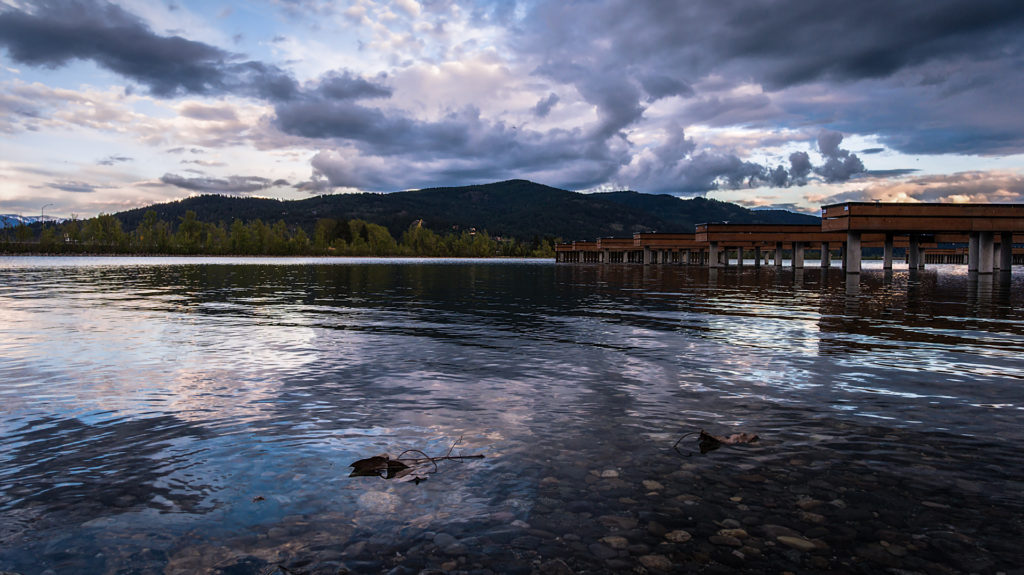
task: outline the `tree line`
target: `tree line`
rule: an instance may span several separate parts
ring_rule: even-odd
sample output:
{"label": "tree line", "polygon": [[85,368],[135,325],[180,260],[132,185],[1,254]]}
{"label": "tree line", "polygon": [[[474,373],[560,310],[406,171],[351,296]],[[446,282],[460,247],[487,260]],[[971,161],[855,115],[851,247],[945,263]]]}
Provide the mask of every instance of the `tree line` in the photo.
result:
{"label": "tree line", "polygon": [[120,220],[111,214],[101,214],[94,218],[81,220],[74,218],[58,223],[39,223],[0,229],[0,251],[7,253],[81,254],[302,256],[399,256],[434,257],[554,257],[555,238],[534,238],[529,242],[512,239],[491,237],[486,231],[464,230],[439,234],[422,225],[422,221],[413,222],[397,241],[385,227],[359,219],[343,220],[324,218],[317,220],[311,234],[299,226],[290,226],[282,220],[269,224],[257,219],[246,221],[235,219],[230,225],[201,221],[195,212],[190,210],[176,222],[161,221],[154,210],[148,210],[135,230],[125,230]]}

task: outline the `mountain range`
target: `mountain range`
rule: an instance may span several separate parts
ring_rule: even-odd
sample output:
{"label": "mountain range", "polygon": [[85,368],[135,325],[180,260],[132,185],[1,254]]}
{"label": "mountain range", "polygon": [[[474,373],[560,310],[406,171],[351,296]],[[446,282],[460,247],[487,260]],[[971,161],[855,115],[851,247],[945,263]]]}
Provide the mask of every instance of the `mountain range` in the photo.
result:
{"label": "mountain range", "polygon": [[[22,225],[31,225],[39,222],[41,218],[34,216],[25,216],[14,214],[0,214],[0,229]],[[59,218],[55,218],[47,216],[45,219],[46,222],[57,222],[64,221]]]}
{"label": "mountain range", "polygon": [[396,239],[415,222],[422,220],[422,225],[438,233],[469,229],[486,230],[490,235],[529,240],[535,237],[559,237],[566,241],[615,236],[630,236],[635,232],[690,232],[697,223],[724,221],[739,223],[819,223],[818,217],[781,210],[752,210],[730,203],[698,197],[689,199],[627,191],[600,193],[578,193],[523,180],[511,180],[481,185],[414,190],[383,194],[369,193],[323,195],[301,200],[282,200],[212,195],[203,195],[114,214],[127,230],[136,229],[147,211],[154,210],[160,220],[178,223],[188,210],[195,211],[199,220],[210,222],[259,219],[270,224],[283,219],[288,225],[301,227],[311,233],[318,219],[329,218],[340,220],[360,219],[385,226]]}

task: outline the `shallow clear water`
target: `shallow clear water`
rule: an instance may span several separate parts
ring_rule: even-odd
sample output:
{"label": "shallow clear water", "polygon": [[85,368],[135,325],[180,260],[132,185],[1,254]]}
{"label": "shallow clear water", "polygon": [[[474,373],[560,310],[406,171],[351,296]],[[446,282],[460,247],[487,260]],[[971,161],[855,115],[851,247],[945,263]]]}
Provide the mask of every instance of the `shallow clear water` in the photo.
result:
{"label": "shallow clear water", "polygon": [[[941,517],[934,525],[977,540],[980,570],[1013,564],[1003,542],[1019,538],[1024,438],[1024,274],[972,279],[959,266],[935,266],[922,272],[867,270],[854,285],[838,270],[562,265],[539,261],[60,258],[0,258],[0,568],[26,573],[254,572],[287,561],[343,562],[355,570],[386,571],[407,548],[437,532],[488,534],[499,547],[519,532],[552,533],[552,514],[562,505],[583,517],[613,514],[687,527],[697,539],[728,515],[747,523],[786,523],[774,510],[807,495],[806,481],[822,481],[840,504],[870,510],[880,522],[893,502],[917,498],[931,509],[959,506],[966,515]],[[441,456],[457,441],[456,453],[486,455],[482,460],[444,463],[420,485],[348,476],[348,464],[360,458],[412,449]],[[702,429],[718,435],[757,433],[760,442],[699,455],[688,439],[672,450],[681,435]],[[670,549],[635,539],[677,563],[722,561],[707,542]],[[873,535],[855,532],[848,553],[828,538],[834,568],[858,564]],[[989,533],[969,519],[970,508],[1014,510]],[[535,562],[572,551],[540,543],[516,558]],[[814,566],[805,558],[772,554],[770,544],[758,558],[772,565]],[[722,493],[701,491],[698,505],[687,499],[693,481],[720,484]],[[734,477],[757,476],[759,488],[730,503],[743,488]],[[657,503],[642,480],[661,482],[671,501]],[[619,476],[611,488],[594,478],[607,469]],[[619,563],[597,560],[589,568],[619,570]],[[434,566],[429,547],[413,567]],[[854,492],[873,493],[854,506]]]}

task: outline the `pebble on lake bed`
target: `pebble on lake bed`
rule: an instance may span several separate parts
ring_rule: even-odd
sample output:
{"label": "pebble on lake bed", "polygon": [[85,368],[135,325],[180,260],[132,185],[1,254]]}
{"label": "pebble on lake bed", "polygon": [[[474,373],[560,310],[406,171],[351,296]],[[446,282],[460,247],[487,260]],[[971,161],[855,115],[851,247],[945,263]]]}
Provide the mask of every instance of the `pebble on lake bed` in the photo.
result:
{"label": "pebble on lake bed", "polygon": [[378,512],[393,512],[400,501],[399,497],[390,493],[377,491],[373,491],[362,494],[358,499],[358,503],[359,507],[365,510],[370,510]]}
{"label": "pebble on lake bed", "polygon": [[652,492],[656,492],[664,490],[664,486],[660,482],[652,480],[643,480],[642,483],[644,489]]}
{"label": "pebble on lake bed", "polygon": [[613,549],[620,550],[625,549],[629,546],[629,542],[626,538],[619,536],[608,536],[601,538],[601,542]]}
{"label": "pebble on lake bed", "polygon": [[645,555],[638,558],[640,562],[645,568],[654,570],[667,571],[672,569],[673,563],[669,558],[663,555]]}
{"label": "pebble on lake bed", "polygon": [[665,538],[670,541],[676,543],[681,543],[689,541],[692,539],[692,535],[688,532],[684,530],[675,530],[665,534]]}
{"label": "pebble on lake bed", "polygon": [[811,541],[801,537],[787,536],[783,535],[776,538],[779,542],[800,551],[805,552],[813,550],[817,547],[815,543]]}

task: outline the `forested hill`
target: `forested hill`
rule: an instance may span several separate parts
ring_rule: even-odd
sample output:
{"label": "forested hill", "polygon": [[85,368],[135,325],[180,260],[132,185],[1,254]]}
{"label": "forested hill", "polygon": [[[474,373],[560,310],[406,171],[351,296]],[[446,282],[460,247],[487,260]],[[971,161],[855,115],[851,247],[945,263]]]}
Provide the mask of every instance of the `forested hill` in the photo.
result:
{"label": "forested hill", "polygon": [[282,220],[290,227],[300,227],[312,234],[317,221],[322,218],[341,220],[360,219],[385,226],[397,238],[415,221],[422,220],[425,227],[439,233],[475,228],[488,231],[491,236],[502,236],[528,240],[535,237],[559,237],[567,240],[629,235],[638,231],[685,232],[693,230],[695,224],[713,221],[729,221],[735,223],[818,223],[817,217],[780,210],[750,210],[734,204],[701,198],[686,199],[628,191],[590,194],[571,192],[523,180],[510,181],[465,187],[437,188],[381,194],[368,193],[324,195],[302,200],[287,201],[207,195],[115,214],[127,230],[138,228],[146,211],[154,210],[161,221],[179,222],[190,209],[201,221],[230,223],[236,219],[247,221],[258,219],[269,224]]}

